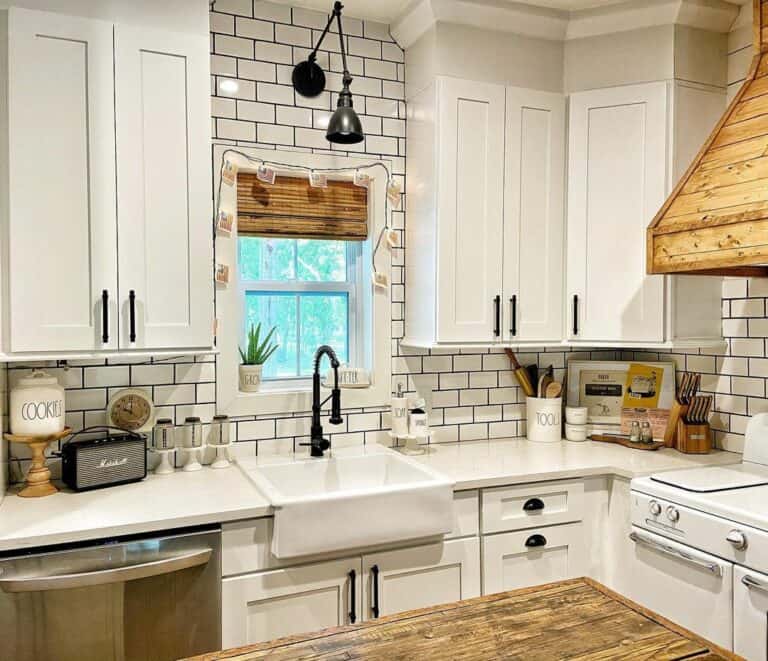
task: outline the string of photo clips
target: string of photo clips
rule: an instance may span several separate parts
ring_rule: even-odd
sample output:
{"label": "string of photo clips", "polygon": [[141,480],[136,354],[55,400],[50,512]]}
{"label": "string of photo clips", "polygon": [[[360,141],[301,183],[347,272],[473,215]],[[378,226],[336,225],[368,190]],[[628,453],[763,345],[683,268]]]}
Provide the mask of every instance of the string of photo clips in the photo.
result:
{"label": "string of photo clips", "polygon": [[387,177],[387,187],[385,197],[385,216],[384,225],[377,237],[371,255],[373,284],[380,288],[388,288],[389,279],[386,273],[380,273],[376,267],[376,257],[385,234],[391,247],[398,247],[398,235],[390,229],[390,209],[400,207],[401,186],[394,178],[389,168],[382,161],[353,167],[331,168],[314,168],[258,158],[236,149],[227,149],[222,152],[220,163],[220,177],[217,190],[214,223],[218,227],[221,216],[221,193],[223,184],[234,185],[238,167],[226,156],[236,155],[255,165],[257,178],[264,183],[274,184],[276,176],[276,169],[296,171],[307,175],[311,186],[323,188],[327,183],[327,175],[346,173],[353,174],[355,185],[366,187],[370,179],[364,172],[376,168],[383,168]]}

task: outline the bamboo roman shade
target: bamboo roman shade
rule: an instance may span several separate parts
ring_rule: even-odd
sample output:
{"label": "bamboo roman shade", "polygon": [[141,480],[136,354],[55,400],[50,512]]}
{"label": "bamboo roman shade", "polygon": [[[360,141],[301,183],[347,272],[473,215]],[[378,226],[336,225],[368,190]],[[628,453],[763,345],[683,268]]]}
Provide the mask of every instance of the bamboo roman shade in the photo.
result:
{"label": "bamboo roman shade", "polygon": [[274,184],[260,182],[255,173],[239,172],[237,181],[238,235],[271,236],[289,238],[310,238],[361,241],[368,238],[368,190],[348,181],[329,181],[326,188],[311,187],[307,177],[277,176]]}

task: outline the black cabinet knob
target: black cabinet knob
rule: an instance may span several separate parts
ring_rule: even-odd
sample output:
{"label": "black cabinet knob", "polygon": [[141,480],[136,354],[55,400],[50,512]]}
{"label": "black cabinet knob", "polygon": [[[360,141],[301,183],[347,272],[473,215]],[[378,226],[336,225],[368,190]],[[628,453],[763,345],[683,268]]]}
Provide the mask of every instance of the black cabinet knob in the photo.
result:
{"label": "black cabinet knob", "polygon": [[544,509],[545,505],[541,499],[537,498],[532,498],[527,500],[523,506],[523,510],[527,512],[539,511]]}
{"label": "black cabinet knob", "polygon": [[547,542],[546,538],[542,535],[538,534],[534,534],[529,537],[526,541],[525,546],[529,548],[541,547],[546,546]]}

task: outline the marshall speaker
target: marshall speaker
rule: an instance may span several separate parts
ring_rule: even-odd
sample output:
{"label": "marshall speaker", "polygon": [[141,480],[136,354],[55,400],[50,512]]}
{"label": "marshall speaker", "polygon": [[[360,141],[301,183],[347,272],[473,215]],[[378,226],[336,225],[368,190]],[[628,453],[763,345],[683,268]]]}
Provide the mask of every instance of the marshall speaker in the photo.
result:
{"label": "marshall speaker", "polygon": [[[133,432],[116,429],[113,433],[75,440],[74,437],[62,446],[62,479],[67,486],[76,491],[82,491],[118,485],[143,480],[147,473],[147,439],[145,435]],[[91,434],[98,430],[105,431],[111,428],[100,427],[83,429],[78,435],[85,433]]]}

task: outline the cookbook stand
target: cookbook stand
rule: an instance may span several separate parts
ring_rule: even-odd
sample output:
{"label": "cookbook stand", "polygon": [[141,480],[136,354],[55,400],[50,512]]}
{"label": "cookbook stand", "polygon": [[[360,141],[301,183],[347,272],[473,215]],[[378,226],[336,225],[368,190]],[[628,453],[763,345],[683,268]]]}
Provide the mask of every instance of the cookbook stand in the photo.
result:
{"label": "cookbook stand", "polygon": [[24,488],[17,494],[22,497],[29,498],[45,497],[59,491],[50,481],[51,473],[46,464],[45,451],[50,444],[59,441],[72,433],[71,428],[65,427],[62,431],[54,434],[37,436],[11,434],[6,432],[3,437],[10,442],[29,446],[31,453],[31,466],[27,474]]}

